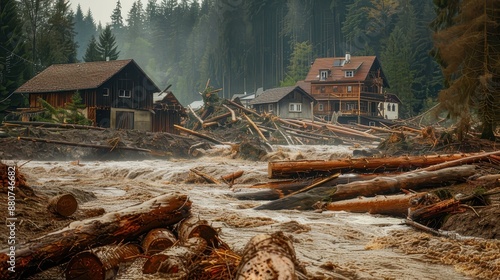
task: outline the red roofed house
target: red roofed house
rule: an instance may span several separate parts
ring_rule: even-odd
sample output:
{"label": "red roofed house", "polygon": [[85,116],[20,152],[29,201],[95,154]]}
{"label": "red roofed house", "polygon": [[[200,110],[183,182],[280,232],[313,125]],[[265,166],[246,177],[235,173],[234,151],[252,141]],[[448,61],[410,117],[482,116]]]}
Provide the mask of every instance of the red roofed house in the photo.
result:
{"label": "red roofed house", "polygon": [[378,59],[374,56],[351,56],[347,53],[345,57],[319,58],[314,61],[305,80],[296,83],[310,93],[318,102],[314,108],[315,116],[328,120],[333,120],[342,123],[358,123],[368,125],[374,125],[398,118],[398,109],[401,102],[397,96],[386,92],[389,86]]}
{"label": "red roofed house", "polygon": [[[84,114],[92,121],[95,126],[123,129],[135,129],[147,131],[170,131],[165,124],[159,123],[166,118],[167,110],[173,108],[182,109],[176,98],[169,98],[177,103],[173,106],[153,105],[153,93],[161,91],[133,60],[115,60],[113,61],[106,61],[66,64],[57,64],[50,66],[17,89],[17,93],[29,94],[29,100],[30,108],[40,108],[41,104],[37,99],[42,98],[54,107],[62,107],[71,100],[73,93],[79,92],[86,107]],[[155,110],[162,111],[155,114]],[[168,123],[169,127],[174,125]]]}

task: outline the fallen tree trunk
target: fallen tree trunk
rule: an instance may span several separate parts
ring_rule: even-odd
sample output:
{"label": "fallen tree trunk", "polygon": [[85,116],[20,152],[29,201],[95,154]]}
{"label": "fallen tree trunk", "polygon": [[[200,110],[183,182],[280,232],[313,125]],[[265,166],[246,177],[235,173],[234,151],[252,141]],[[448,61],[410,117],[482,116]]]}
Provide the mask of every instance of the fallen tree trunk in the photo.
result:
{"label": "fallen tree trunk", "polygon": [[407,194],[384,196],[382,195],[374,197],[361,197],[347,200],[325,203],[320,203],[314,206],[322,210],[341,211],[359,213],[382,214],[402,217],[406,217],[408,213],[408,209],[412,206],[412,201],[426,195],[426,193],[410,193],[412,194]]}
{"label": "fallen tree trunk", "polygon": [[238,178],[242,176],[244,172],[243,170],[240,170],[233,173],[221,176],[221,179],[229,185],[232,186],[237,178]]}
{"label": "fallen tree trunk", "polygon": [[128,262],[132,262],[140,255],[141,251],[140,247],[135,244],[120,244],[118,245],[112,245],[101,247],[91,250],[80,252],[71,259],[66,268],[65,273],[67,280],[78,280],[82,279],[91,280],[106,280],[115,278],[121,264]]}
{"label": "fallen tree trunk", "polygon": [[198,137],[209,141],[213,143],[222,145],[224,144],[226,144],[221,141],[220,141],[208,136],[197,132],[183,127],[178,125],[175,125],[174,123],[174,128],[176,128],[176,129],[187,133]]}
{"label": "fallen tree trunk", "polygon": [[374,179],[365,181],[361,181],[338,185],[334,187],[319,187],[307,192],[293,196],[291,196],[264,204],[253,209],[262,210],[296,209],[309,210],[318,201],[337,201],[354,198],[361,196],[367,197],[376,195],[396,193],[402,189],[415,190],[449,184],[459,181],[464,181],[466,178],[475,174],[475,166],[467,165],[432,171],[416,171],[403,173],[399,175],[388,177],[378,177]]}
{"label": "fallen tree trunk", "polygon": [[50,199],[47,207],[50,212],[60,215],[64,217],[68,217],[75,213],[78,207],[78,203],[74,196],[72,194],[66,193],[68,194],[64,194],[53,197]]}
{"label": "fallen tree trunk", "polygon": [[198,170],[194,168],[193,167],[190,171],[199,176],[209,183],[220,185],[222,183],[219,180],[213,177]]}
{"label": "fallen tree trunk", "polygon": [[459,210],[460,202],[454,198],[444,200],[427,206],[419,207],[415,209],[411,208],[408,217],[408,219],[415,221],[420,222],[431,219],[448,214],[453,212],[457,212]]}
{"label": "fallen tree trunk", "polygon": [[307,271],[298,263],[292,241],[280,231],[272,234],[261,234],[254,237],[249,241],[245,247],[239,266],[234,279],[236,280],[257,279],[267,280],[276,279],[299,279],[298,274],[304,275]]}
{"label": "fallen tree trunk", "polygon": [[[174,194],[166,194],[152,199],[145,202],[119,211],[108,213],[100,217],[73,222],[67,227],[33,240],[21,246],[16,245],[0,251],[0,279],[25,279],[29,276],[65,262],[77,253],[90,248],[131,240],[152,229],[175,224],[190,214],[191,202],[186,195]],[[15,261],[11,263],[13,256]]]}
{"label": "fallen tree trunk", "polygon": [[[356,158],[342,159],[330,161],[317,160],[307,161],[280,161],[268,163],[268,177],[272,179],[283,178],[287,178],[297,176],[312,176],[318,174],[325,174],[339,172],[345,172],[355,170],[365,172],[374,172],[378,173],[401,169],[412,169],[420,167],[427,167],[445,162],[457,160],[464,160],[471,156],[466,154],[453,154],[449,155],[413,156],[405,156],[385,158]],[[432,168],[433,171],[439,168]]]}
{"label": "fallen tree trunk", "polygon": [[102,149],[106,149],[110,151],[114,149],[129,150],[143,152],[151,153],[154,151],[147,149],[139,148],[123,146],[119,146],[101,145],[95,144],[79,143],[64,141],[45,139],[41,138],[27,137],[23,137],[21,136],[16,139],[21,140],[35,142],[40,142],[54,144],[67,145],[69,146],[84,147]]}
{"label": "fallen tree trunk", "polygon": [[211,226],[210,226],[206,220],[201,220],[196,217],[192,216],[180,222],[178,230],[179,241],[185,242],[193,237],[199,237],[203,238],[206,242],[206,246],[209,246],[211,248],[217,248],[222,244],[219,240],[217,231]]}
{"label": "fallen tree trunk", "polygon": [[60,128],[77,129],[98,130],[106,130],[106,128],[98,127],[83,125],[73,124],[55,123],[43,122],[31,121],[27,122],[23,121],[5,121],[2,123],[7,124],[11,124],[25,126],[43,127],[50,128]]}

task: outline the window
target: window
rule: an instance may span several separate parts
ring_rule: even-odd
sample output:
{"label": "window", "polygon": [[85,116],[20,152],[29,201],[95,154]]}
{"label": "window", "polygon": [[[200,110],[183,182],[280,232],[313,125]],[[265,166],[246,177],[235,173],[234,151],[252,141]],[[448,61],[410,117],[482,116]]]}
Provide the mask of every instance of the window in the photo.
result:
{"label": "window", "polygon": [[392,106],[392,111],[396,111],[396,107],[394,103]]}
{"label": "window", "polygon": [[273,112],[273,104],[268,104],[268,112]]}
{"label": "window", "polygon": [[299,103],[290,103],[289,106],[289,112],[301,112],[301,105],[303,104]]}
{"label": "window", "polygon": [[324,109],[324,105],[323,104],[319,104],[318,106],[318,110],[321,111],[325,110]]}
{"label": "window", "polygon": [[387,106],[387,110],[390,111],[391,111],[391,106],[389,103]]}
{"label": "window", "polygon": [[326,70],[321,70],[320,73],[320,81],[325,81],[327,79],[328,75],[328,71]]}
{"label": "window", "polygon": [[370,121],[369,124],[369,126],[375,126],[375,122],[374,121]]}
{"label": "window", "polygon": [[347,86],[347,92],[352,92],[352,86]]}
{"label": "window", "polygon": [[345,71],[345,77],[353,77],[354,75],[354,71]]}
{"label": "window", "polygon": [[102,96],[109,96],[109,90],[110,92],[109,88],[103,88],[102,94],[104,95]]}
{"label": "window", "polygon": [[121,90],[123,89],[119,90],[119,97],[126,98],[130,98],[131,96],[131,91],[129,90]]}

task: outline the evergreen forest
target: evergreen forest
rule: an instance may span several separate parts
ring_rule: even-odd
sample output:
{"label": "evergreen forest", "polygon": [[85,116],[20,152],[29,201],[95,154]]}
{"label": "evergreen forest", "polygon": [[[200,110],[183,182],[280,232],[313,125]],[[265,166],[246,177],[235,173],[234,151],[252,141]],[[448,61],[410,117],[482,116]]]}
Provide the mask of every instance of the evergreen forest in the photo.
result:
{"label": "evergreen forest", "polygon": [[13,91],[25,81],[54,63],[69,63],[110,59],[134,59],[161,89],[171,85],[171,89],[184,106],[201,98],[199,94],[209,79],[211,86],[222,89],[220,97],[228,98],[237,93],[253,93],[259,88],[267,89],[292,84],[303,79],[315,58],[341,56],[348,52],[352,55],[377,55],[391,86],[387,91],[398,95],[403,103],[399,118],[411,118],[436,105],[451,118],[458,119],[464,130],[476,117],[483,126],[483,138],[491,138],[500,118],[499,76],[500,68],[500,0],[277,0],[136,0],[129,11],[123,11],[120,0],[109,14],[109,24],[96,23],[91,10],[83,11],[79,5],[76,11],[71,10],[67,0],[0,0],[0,111],[25,105],[22,97],[12,95]]}

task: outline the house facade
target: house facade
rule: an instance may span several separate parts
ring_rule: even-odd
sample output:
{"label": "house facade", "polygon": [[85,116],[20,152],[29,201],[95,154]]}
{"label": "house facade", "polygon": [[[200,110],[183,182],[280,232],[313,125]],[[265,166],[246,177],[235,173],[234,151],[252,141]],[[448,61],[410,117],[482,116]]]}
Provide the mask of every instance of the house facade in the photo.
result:
{"label": "house facade", "polygon": [[29,100],[30,108],[41,108],[39,97],[55,107],[64,107],[66,103],[70,102],[72,96],[76,91],[80,94],[86,107],[83,113],[92,121],[94,126],[122,129],[134,129],[148,131],[155,131],[154,127],[161,128],[161,124],[154,126],[154,109],[160,108],[153,103],[153,93],[161,91],[154,83],[133,60],[117,60],[113,61],[106,61],[66,64],[58,64],[50,66],[16,90],[17,93],[29,94]]}
{"label": "house facade", "polygon": [[258,113],[271,113],[282,118],[303,119],[313,119],[313,107],[316,101],[313,96],[310,95],[299,86],[292,86],[288,87],[275,88],[264,91],[249,102]]}
{"label": "house facade", "polygon": [[401,102],[396,95],[386,92],[389,85],[378,60],[375,56],[352,56],[347,53],[345,57],[319,58],[314,61],[305,80],[297,84],[304,88],[318,101],[314,108],[314,115],[323,119],[337,121],[341,123],[359,123],[367,125],[377,125],[382,122],[387,122],[398,118],[398,113]]}

